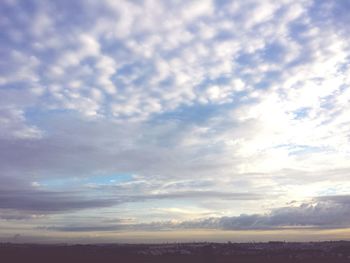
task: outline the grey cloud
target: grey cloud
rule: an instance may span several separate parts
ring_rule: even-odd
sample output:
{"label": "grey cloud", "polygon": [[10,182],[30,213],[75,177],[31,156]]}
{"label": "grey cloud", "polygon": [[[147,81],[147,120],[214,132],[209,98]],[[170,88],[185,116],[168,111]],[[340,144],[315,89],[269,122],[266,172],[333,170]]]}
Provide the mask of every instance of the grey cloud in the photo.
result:
{"label": "grey cloud", "polygon": [[68,226],[63,226],[43,227],[39,227],[39,229],[42,229],[50,231],[70,232],[99,232],[108,231],[106,232],[112,231],[127,230],[128,228],[122,225],[116,225],[98,226],[100,225],[92,226],[86,226],[70,225],[72,226],[66,225]]}
{"label": "grey cloud", "polygon": [[290,206],[278,208],[273,210],[269,213],[265,214],[242,215],[235,217],[212,218],[201,220],[197,222],[186,222],[183,224],[187,227],[219,228],[227,230],[261,229],[297,228],[342,228],[350,226],[350,196],[325,196],[323,197],[319,197],[310,202],[306,202],[298,206]]}
{"label": "grey cloud", "polygon": [[169,222],[152,222],[154,223],[128,224],[118,224],[120,223],[112,224],[69,224],[63,225],[45,226],[41,226],[37,229],[42,229],[50,231],[73,232],[110,232],[117,231],[115,232],[122,231],[136,231],[134,230],[143,231],[164,231],[169,230],[176,229],[180,228],[179,225]]}
{"label": "grey cloud", "polygon": [[233,230],[258,230],[295,229],[303,229],[307,228],[316,229],[329,229],[346,228],[350,226],[350,195],[342,196],[330,196],[318,197],[309,202],[306,202],[298,206],[288,206],[275,209],[268,213],[264,214],[243,214],[239,216],[231,217],[226,217],[206,218],[190,221],[185,221],[177,223],[168,221],[164,222],[158,222],[135,224],[111,224],[107,226],[86,226],[82,227],[78,226],[57,226],[48,229],[59,231],[119,231],[132,230],[155,231],[186,229],[210,229]]}
{"label": "grey cloud", "polygon": [[139,195],[130,193],[127,195],[112,195],[110,194],[106,197],[93,198],[90,192],[87,198],[84,196],[84,192],[74,192],[64,191],[66,192],[32,191],[24,190],[20,191],[17,189],[16,191],[2,190],[0,192],[0,209],[11,209],[17,211],[37,212],[46,214],[49,213],[56,213],[106,207],[110,207],[130,202],[142,202],[154,200],[170,199],[195,198],[215,198],[233,200],[256,200],[264,198],[261,195],[249,193],[228,193],[204,191],[196,191],[178,192],[158,194],[145,193]]}
{"label": "grey cloud", "polygon": [[28,220],[33,219],[34,216],[33,215],[20,212],[16,211],[8,210],[2,210],[1,208],[0,213],[0,219],[3,220],[11,221],[16,220],[14,221],[23,220]]}
{"label": "grey cloud", "polygon": [[[124,173],[131,174],[140,174],[150,181],[154,178],[163,179],[167,181],[177,178],[205,179],[218,172],[217,168],[223,168],[228,165],[232,166],[237,160],[216,157],[220,152],[220,145],[210,147],[210,149],[203,149],[203,141],[195,146],[183,144],[187,137],[195,127],[185,122],[176,122],[168,121],[163,123],[123,124],[119,125],[109,120],[85,120],[76,116],[66,114],[64,118],[61,114],[56,114],[48,118],[41,119],[41,128],[45,130],[44,137],[35,141],[25,140],[16,140],[0,139],[0,155],[1,177],[6,177],[20,178],[29,184],[42,178],[87,177],[102,174]],[[191,189],[201,187],[194,184],[181,187],[187,187]],[[33,119],[45,117],[40,115],[32,115]],[[171,146],[166,143],[172,141]]]}
{"label": "grey cloud", "polygon": [[176,192],[159,194],[153,195],[154,196],[150,195],[147,197],[156,199],[167,198],[171,199],[180,198],[218,198],[230,200],[259,200],[267,197],[266,195],[262,195],[254,193],[234,193],[214,191],[178,191]]}
{"label": "grey cloud", "polygon": [[118,204],[118,200],[113,199],[109,199],[95,198],[96,199],[89,198],[85,198],[82,196],[78,196],[68,192],[56,192],[34,191],[6,191],[2,190],[0,193],[0,209],[12,209],[20,211],[38,212],[45,213],[49,213],[84,209],[91,208],[105,207],[112,206]]}
{"label": "grey cloud", "polygon": [[[158,126],[151,123],[141,124],[130,124],[119,126],[110,121],[92,120],[88,121],[72,115],[63,117],[59,114],[48,120],[42,121],[42,125],[49,128],[43,138],[34,141],[30,140],[0,139],[0,164],[1,168],[0,177],[1,181],[0,190],[0,207],[12,209],[50,213],[112,206],[127,202],[139,202],[166,199],[204,199],[209,198],[231,200],[259,200],[267,197],[253,191],[240,193],[234,188],[218,191],[216,184],[210,184],[207,179],[217,167],[222,167],[222,163],[213,162],[209,163],[205,161],[205,156],[197,157],[197,149],[192,147],[176,147],[176,142],[180,143],[191,129],[186,123],[177,123],[175,127],[169,127],[165,124]],[[82,185],[72,189],[66,189],[60,187],[54,191],[45,188],[45,182],[38,188],[34,188],[32,183],[53,179],[76,178],[97,178],[101,173],[109,175],[114,173],[139,174],[136,179],[129,182],[115,185]],[[169,138],[174,140],[174,146],[166,148],[165,143]],[[107,197],[96,200],[94,196],[103,192]],[[173,129],[187,131],[180,134]],[[197,161],[191,161],[195,156]]]}
{"label": "grey cloud", "polygon": [[[185,122],[171,123],[170,128],[165,124],[159,125],[151,123],[118,125],[110,121],[92,120],[88,121],[73,115],[63,117],[59,114],[48,120],[42,121],[42,125],[49,128],[45,137],[38,140],[8,140],[0,139],[0,171],[2,208],[43,211],[49,212],[66,211],[112,206],[127,202],[139,202],[166,199],[229,200],[259,200],[275,198],[277,193],[269,187],[261,188],[252,184],[270,178],[280,184],[293,184],[300,182],[312,182],[316,180],[323,180],[330,175],[338,180],[344,180],[347,170],[339,171],[324,171],[320,174],[315,172],[311,174],[300,171],[283,171],[272,175],[264,174],[257,176],[246,174],[236,175],[233,170],[228,181],[220,181],[221,171],[227,167],[235,167],[235,162],[239,163],[239,159],[225,158],[225,153],[220,151],[221,144],[211,154],[205,151],[206,140],[226,132],[234,134],[230,127],[221,127],[220,124],[215,126],[218,130],[207,137],[196,146],[185,146],[177,147],[191,132],[193,127]],[[139,175],[130,182],[111,185],[79,186],[76,193],[60,188],[57,193],[46,190],[44,184],[42,189],[31,190],[31,183],[42,180],[91,177],[98,178],[100,171],[104,174],[122,173]],[[103,200],[95,200],[94,194],[109,194]],[[169,148],[165,144],[169,137],[174,142]],[[178,134],[175,130],[182,130]]]}

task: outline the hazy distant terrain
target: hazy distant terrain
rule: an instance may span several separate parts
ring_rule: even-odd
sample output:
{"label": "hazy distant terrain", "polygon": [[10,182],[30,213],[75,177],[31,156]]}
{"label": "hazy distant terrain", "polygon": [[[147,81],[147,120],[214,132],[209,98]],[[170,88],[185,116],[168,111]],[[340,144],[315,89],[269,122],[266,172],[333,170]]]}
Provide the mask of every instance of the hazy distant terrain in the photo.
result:
{"label": "hazy distant terrain", "polygon": [[6,243],[0,244],[0,261],[3,262],[111,262],[179,262],[183,263],[188,262],[309,262],[350,262],[350,242],[342,241],[337,242],[297,243],[272,242],[266,243],[182,243],[160,244],[129,244],[67,245],[63,244],[57,245],[15,244]]}

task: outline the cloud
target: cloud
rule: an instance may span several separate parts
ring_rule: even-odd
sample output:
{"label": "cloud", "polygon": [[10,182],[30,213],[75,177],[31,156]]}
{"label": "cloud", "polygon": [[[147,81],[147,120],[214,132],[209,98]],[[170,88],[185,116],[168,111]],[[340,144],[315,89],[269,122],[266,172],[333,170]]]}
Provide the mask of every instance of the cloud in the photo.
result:
{"label": "cloud", "polygon": [[[250,126],[232,129],[226,118],[212,117],[197,125],[185,121],[142,123],[131,123],[126,126],[120,126],[105,120],[91,120],[87,122],[79,116],[58,115],[46,120],[41,119],[41,127],[45,127],[46,133],[44,137],[33,142],[24,143],[20,140],[1,139],[1,172],[3,208],[53,214],[72,211],[115,208],[120,210],[125,203],[142,204],[141,212],[153,204],[162,206],[162,202],[171,201],[176,205],[185,201],[201,209],[208,209],[215,215],[238,213],[255,210],[256,199],[264,207],[274,206],[292,199],[300,200],[311,195],[342,193],[346,194],[348,185],[346,179],[347,169],[332,169],[310,172],[301,169],[281,170],[271,173],[242,173],[239,169],[245,162],[258,163],[258,160],[248,159],[238,152],[232,152],[232,146],[238,150],[239,142],[230,142],[231,138],[249,136],[246,132]],[[125,182],[107,183],[97,183],[99,178],[115,174],[117,178],[122,173],[130,175],[131,179]],[[157,216],[157,212],[148,212],[150,216]],[[94,178],[94,183],[89,183],[89,179]],[[229,207],[235,203],[235,210]],[[142,130],[142,136],[138,133]]]}
{"label": "cloud", "polygon": [[2,130],[0,134],[0,137],[5,138],[28,139],[39,139],[43,137],[43,132],[39,129],[33,125],[28,125],[26,122],[23,110],[18,109],[14,108],[0,108],[0,123],[2,127]]}
{"label": "cloud", "polygon": [[181,199],[199,199],[203,198],[235,200],[258,200],[264,197],[260,195],[251,193],[229,193],[205,191],[180,191],[164,193],[150,193],[145,192],[141,194],[134,194],[129,192],[122,194],[105,194],[105,196],[100,197],[92,195],[91,190],[89,199],[85,197],[86,192],[82,191],[78,192],[78,191],[71,192],[67,191],[61,192],[55,191],[31,190],[22,190],[16,189],[11,191],[1,190],[0,193],[0,200],[1,202],[0,209],[11,209],[15,211],[24,211],[44,213],[56,213],[81,210],[86,209],[100,208],[116,206],[124,203],[137,202],[144,202],[150,200],[159,200],[168,199],[172,200]]}
{"label": "cloud", "polygon": [[1,212],[0,210],[0,219],[3,220],[9,221],[28,220],[35,218],[38,215],[29,215],[25,213],[20,213],[17,211],[6,210],[2,210]]}
{"label": "cloud", "polygon": [[106,207],[118,204],[117,203],[117,200],[109,199],[98,198],[90,199],[85,198],[76,196],[76,194],[70,194],[66,192],[55,192],[33,191],[24,191],[20,193],[17,190],[16,192],[10,191],[1,191],[0,196],[1,203],[0,208],[3,209],[13,209],[19,211],[26,211],[46,213],[58,212],[91,208],[100,207]]}
{"label": "cloud", "polygon": [[[182,2],[155,3],[148,1],[143,3],[102,1],[98,3],[87,3],[79,1],[72,6],[65,3],[40,4],[30,1],[29,6],[35,6],[33,29],[24,23],[28,20],[26,6],[19,3],[15,5],[4,4],[8,11],[23,14],[6,19],[6,33],[14,30],[25,37],[29,34],[34,40],[30,43],[22,43],[27,49],[13,48],[13,39],[8,34],[2,50],[9,50],[8,65],[27,73],[20,74],[11,69],[16,79],[10,80],[5,70],[3,84],[8,85],[25,81],[25,85],[34,85],[36,90],[40,87],[38,106],[48,109],[73,110],[88,116],[107,116],[125,120],[145,120],[157,114],[173,110],[183,105],[237,103],[247,95],[255,96],[255,87],[281,86],[281,92],[295,83],[308,87],[314,79],[324,75],[330,78],[337,64],[345,62],[346,52],[346,42],[336,36],[332,11],[339,9],[342,4],[322,5],[317,10],[317,4],[310,1],[275,3],[269,2],[226,3],[211,1],[194,1],[189,4]],[[237,77],[246,87],[243,94],[231,86]],[[331,24],[320,23],[319,10],[323,10]],[[66,19],[78,10],[80,15],[74,20]],[[32,32],[36,28],[41,28],[42,35]],[[203,39],[202,35],[209,32],[212,37]],[[331,60],[330,52],[340,53]],[[328,94],[340,87],[335,84]],[[23,80],[23,74],[33,78]],[[302,87],[298,93],[307,94]],[[321,98],[315,97],[311,102]]]}
{"label": "cloud", "polygon": [[[269,72],[261,69],[262,63],[279,75],[285,74],[283,68],[299,59],[301,54],[308,50],[308,44],[302,45],[289,37],[290,23],[301,21],[310,4],[306,1],[293,4],[287,1],[283,4],[275,4],[269,1],[263,3],[252,1],[244,4],[235,1],[231,4],[212,1],[172,2],[155,4],[151,1],[140,3],[121,1],[114,3],[107,1],[96,3],[87,3],[80,1],[71,6],[65,3],[40,4],[33,2],[27,4],[35,7],[33,24],[24,24],[29,19],[25,5],[4,5],[11,12],[22,14],[7,19],[6,32],[16,31],[21,37],[19,43],[26,46],[28,50],[12,48],[14,40],[8,35],[3,49],[9,49],[17,61],[27,60],[19,66],[25,74],[15,73],[13,79],[4,78],[3,84],[20,81],[35,82],[46,88],[46,98],[50,98],[49,108],[66,109],[73,109],[89,116],[99,114],[120,118],[147,119],[154,114],[174,109],[184,104],[197,103],[230,103],[237,92],[226,85],[214,85],[221,94],[215,96],[212,88],[206,93],[201,92],[202,87],[220,82],[227,77],[228,83],[233,76],[241,75],[247,85],[254,85],[268,77]],[[102,103],[90,96],[88,90],[93,88],[111,99]],[[70,80],[80,81],[81,85],[73,94],[68,90]],[[278,49],[279,70],[273,69],[272,55],[277,53]],[[275,24],[279,24],[280,35],[276,35],[271,39]],[[67,20],[76,10],[80,10],[76,20]],[[242,55],[253,63],[240,63]],[[29,43],[23,43],[24,39],[28,35],[34,40]],[[16,63],[8,59],[9,64],[14,67]],[[248,72],[255,71],[255,76]]]}
{"label": "cloud", "polygon": [[237,217],[225,217],[217,219],[210,219],[199,222],[200,225],[211,227],[215,226],[227,230],[254,229],[268,229],[291,228],[318,228],[322,229],[333,228],[346,228],[350,225],[349,217],[350,211],[349,200],[350,200],[349,196],[327,196],[323,197],[319,197],[310,202],[303,203],[297,206],[291,206],[278,208],[273,210],[267,214],[241,215]]}
{"label": "cloud", "polygon": [[291,205],[274,209],[270,212],[265,214],[244,214],[233,217],[222,217],[198,219],[190,221],[184,221],[180,222],[172,221],[158,222],[135,224],[114,224],[99,226],[79,226],[77,225],[48,227],[48,230],[61,231],[85,232],[94,231],[123,231],[132,230],[151,231],[189,229],[217,229],[229,231],[232,230],[267,230],[290,229],[331,229],[348,228],[350,224],[349,216],[350,214],[350,196],[325,196],[323,197],[318,197],[311,201],[303,203],[299,205]]}

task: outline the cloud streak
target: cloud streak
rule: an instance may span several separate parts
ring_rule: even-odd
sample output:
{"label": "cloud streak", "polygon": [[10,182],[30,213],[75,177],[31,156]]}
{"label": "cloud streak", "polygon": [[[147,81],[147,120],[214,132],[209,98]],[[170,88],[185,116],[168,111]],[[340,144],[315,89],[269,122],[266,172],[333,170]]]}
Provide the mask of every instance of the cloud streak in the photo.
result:
{"label": "cloud streak", "polygon": [[58,226],[48,227],[47,230],[56,231],[78,232],[101,231],[110,231],[114,232],[131,230],[148,231],[170,231],[184,229],[217,229],[229,231],[234,230],[264,230],[299,229],[331,229],[348,228],[350,224],[349,216],[350,214],[350,196],[326,196],[317,198],[309,202],[305,202],[299,205],[289,206],[277,208],[266,214],[244,214],[233,217],[228,217],[206,218],[189,221],[177,222],[154,222],[147,224],[116,224],[80,226],[76,225]]}

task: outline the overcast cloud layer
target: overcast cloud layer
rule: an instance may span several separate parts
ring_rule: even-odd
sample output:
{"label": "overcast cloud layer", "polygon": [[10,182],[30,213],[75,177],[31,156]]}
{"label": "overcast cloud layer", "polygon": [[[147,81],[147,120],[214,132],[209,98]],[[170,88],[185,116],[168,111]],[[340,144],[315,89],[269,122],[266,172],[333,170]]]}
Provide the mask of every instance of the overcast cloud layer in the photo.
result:
{"label": "overcast cloud layer", "polygon": [[191,229],[251,230],[297,228],[325,229],[350,228],[350,205],[350,58],[349,1],[294,0],[234,1],[211,0],[129,1],[78,1],[2,0],[0,7],[0,236],[27,233],[35,237],[39,231],[52,232],[146,231]]}

